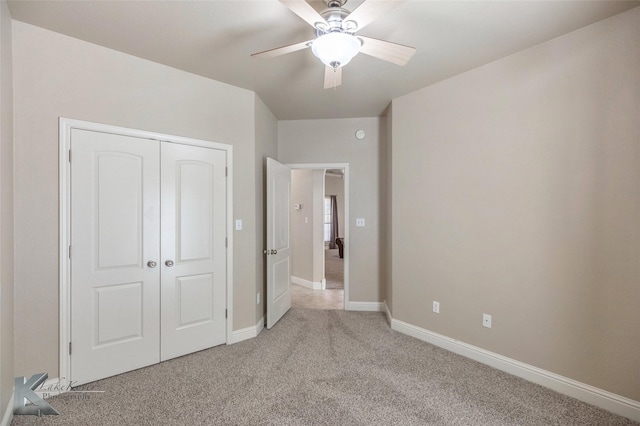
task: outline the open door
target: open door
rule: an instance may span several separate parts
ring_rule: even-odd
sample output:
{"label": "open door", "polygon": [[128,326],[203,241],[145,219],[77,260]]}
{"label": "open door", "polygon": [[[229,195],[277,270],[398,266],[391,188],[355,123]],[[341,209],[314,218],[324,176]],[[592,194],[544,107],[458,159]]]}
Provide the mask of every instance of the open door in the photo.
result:
{"label": "open door", "polygon": [[290,208],[291,168],[267,157],[267,199],[266,203],[267,209],[267,238],[265,250],[267,269],[267,328],[269,329],[291,308],[290,276],[291,272],[290,251]]}

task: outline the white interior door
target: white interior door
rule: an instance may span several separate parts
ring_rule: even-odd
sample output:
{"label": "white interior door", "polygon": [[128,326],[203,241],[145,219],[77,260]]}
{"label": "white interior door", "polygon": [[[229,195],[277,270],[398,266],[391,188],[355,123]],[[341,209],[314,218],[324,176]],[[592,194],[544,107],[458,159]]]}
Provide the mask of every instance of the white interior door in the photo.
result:
{"label": "white interior door", "polygon": [[225,301],[226,293],[226,179],[225,173],[226,157],[225,151],[163,142],[161,149],[162,188],[161,281],[162,306],[161,313],[161,359],[164,360],[225,343],[226,339]]}
{"label": "white interior door", "polygon": [[290,277],[291,270],[290,257],[290,216],[291,168],[267,157],[267,239],[265,252],[267,261],[267,328],[271,328],[291,307]]}
{"label": "white interior door", "polygon": [[159,283],[160,243],[159,142],[97,132],[73,129],[71,140],[72,159],[71,168],[71,338],[72,345],[71,376],[75,384],[85,383],[159,362],[160,329],[159,324],[160,290]]}

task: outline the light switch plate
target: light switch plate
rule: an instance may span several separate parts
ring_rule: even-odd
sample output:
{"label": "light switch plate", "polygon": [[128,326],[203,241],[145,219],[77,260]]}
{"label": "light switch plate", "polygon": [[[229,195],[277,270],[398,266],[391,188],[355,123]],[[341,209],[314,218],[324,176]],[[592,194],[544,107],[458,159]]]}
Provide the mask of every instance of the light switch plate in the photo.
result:
{"label": "light switch plate", "polygon": [[243,229],[243,223],[241,219],[237,219],[235,222],[235,230],[239,231]]}

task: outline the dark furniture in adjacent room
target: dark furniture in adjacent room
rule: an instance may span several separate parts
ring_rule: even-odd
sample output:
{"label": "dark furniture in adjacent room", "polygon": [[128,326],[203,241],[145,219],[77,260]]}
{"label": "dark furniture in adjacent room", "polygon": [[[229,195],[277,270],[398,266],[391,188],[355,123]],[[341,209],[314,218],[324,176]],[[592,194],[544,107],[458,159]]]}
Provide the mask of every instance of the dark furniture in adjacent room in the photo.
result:
{"label": "dark furniture in adjacent room", "polygon": [[339,252],[339,257],[342,258],[343,258],[344,252],[344,238],[342,237],[337,237],[335,241],[338,246]]}

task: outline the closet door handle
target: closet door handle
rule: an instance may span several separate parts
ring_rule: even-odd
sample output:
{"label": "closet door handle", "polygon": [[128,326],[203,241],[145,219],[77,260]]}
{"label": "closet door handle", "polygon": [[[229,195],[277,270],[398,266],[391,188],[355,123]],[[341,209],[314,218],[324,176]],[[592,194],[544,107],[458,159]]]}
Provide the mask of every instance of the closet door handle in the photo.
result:
{"label": "closet door handle", "polygon": [[151,260],[147,262],[147,266],[150,268],[155,268],[157,265],[158,264],[154,261]]}
{"label": "closet door handle", "polygon": [[174,262],[171,260],[167,260],[166,259],[165,264],[167,267],[171,267],[174,266]]}

